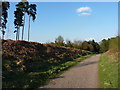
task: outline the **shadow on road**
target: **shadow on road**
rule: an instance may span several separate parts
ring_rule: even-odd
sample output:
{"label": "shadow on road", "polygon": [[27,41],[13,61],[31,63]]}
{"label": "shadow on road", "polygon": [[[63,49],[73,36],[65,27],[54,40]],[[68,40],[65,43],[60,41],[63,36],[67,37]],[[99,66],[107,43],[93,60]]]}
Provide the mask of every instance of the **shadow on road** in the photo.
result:
{"label": "shadow on road", "polygon": [[63,78],[65,77],[63,76],[57,76],[59,77],[50,78],[52,79]]}
{"label": "shadow on road", "polygon": [[90,65],[98,63],[98,61],[95,61],[91,62],[87,62],[81,63],[75,66],[76,67],[80,67],[88,65]]}

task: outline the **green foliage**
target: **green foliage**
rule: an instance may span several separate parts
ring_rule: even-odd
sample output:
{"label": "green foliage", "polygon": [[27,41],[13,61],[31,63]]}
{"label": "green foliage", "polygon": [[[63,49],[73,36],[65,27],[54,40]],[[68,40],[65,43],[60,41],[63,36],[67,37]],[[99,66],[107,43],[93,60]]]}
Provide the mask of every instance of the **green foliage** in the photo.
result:
{"label": "green foliage", "polygon": [[119,43],[118,43],[120,39],[120,37],[116,36],[118,37],[112,38],[111,39],[109,42],[109,49],[117,49],[118,50]]}
{"label": "green foliage", "polygon": [[58,36],[55,41],[55,44],[59,46],[64,46],[64,38],[62,36]]}
{"label": "green foliage", "polygon": [[73,48],[80,49],[81,49],[81,47],[82,41],[78,40],[73,40],[75,41],[71,44],[73,44]]}
{"label": "green foliage", "polygon": [[14,11],[14,16],[15,14],[14,18],[15,16],[14,23],[16,29],[18,29],[13,32],[16,33],[16,40],[19,40],[19,37],[20,27],[23,26],[23,18],[22,18],[24,14],[23,15],[23,11],[19,8],[16,8],[16,11]]}
{"label": "green foliage", "polygon": [[8,14],[7,10],[8,10],[10,6],[9,2],[2,2],[2,22],[3,20],[2,24],[2,28],[6,28],[6,26]]}
{"label": "green foliage", "polygon": [[33,22],[36,18],[36,4],[30,4],[28,8],[28,11],[27,12],[30,17],[32,17]]}
{"label": "green foliage", "polygon": [[89,44],[88,47],[89,47],[89,51],[94,52],[94,46],[91,44]]}
{"label": "green foliage", "polygon": [[2,3],[2,14],[1,18],[2,30],[1,29],[2,33],[2,36],[3,34],[2,39],[4,39],[5,31],[4,29],[6,29],[6,27],[8,15],[7,9],[8,10],[10,6],[9,2],[5,1],[3,2]]}
{"label": "green foliage", "polygon": [[30,4],[28,9],[27,14],[29,15],[29,19],[28,32],[28,40],[29,42],[30,34],[30,19],[32,16],[32,20],[35,21],[36,17],[36,13],[37,15],[36,10],[36,4]]}
{"label": "green foliage", "polygon": [[84,41],[81,46],[83,50],[89,50],[89,43],[86,41]]}
{"label": "green foliage", "polygon": [[91,41],[87,41],[89,42],[85,41],[83,42],[81,47],[82,47],[83,50],[87,50],[95,53],[99,53],[99,51],[100,47],[98,43],[93,40]]}
{"label": "green foliage", "polygon": [[18,27],[23,25],[23,18],[22,18],[24,14],[23,13],[21,9],[17,8],[16,7],[16,11],[14,11],[15,17],[14,15],[15,19],[14,21],[15,27],[15,28],[19,28]]}
{"label": "green foliage", "polygon": [[16,7],[22,10],[24,14],[25,13],[28,11],[29,6],[29,2],[27,1],[25,2],[18,2],[20,3],[16,4]]}
{"label": "green foliage", "polygon": [[[30,37],[30,19],[32,17],[33,22],[36,19],[36,10],[38,10],[36,9],[36,4],[29,4],[29,2],[28,1],[21,1],[21,2],[19,2],[18,4],[16,4],[16,6],[17,8],[16,8],[17,9],[14,14],[15,14],[15,17],[16,18],[14,22],[15,26],[21,26],[22,23],[23,28],[22,28],[22,40],[23,40],[23,37],[24,35],[23,34],[24,34],[24,26],[25,26],[25,15],[27,13],[28,16],[29,16],[29,22],[28,23],[29,23],[29,25],[28,25],[28,41],[29,41],[29,37]],[[19,35],[19,33],[18,33],[20,31],[16,30],[15,32],[17,32],[18,34]],[[17,25],[17,23],[20,23]],[[19,14],[18,16],[17,14]],[[20,9],[18,10],[18,9]],[[20,11],[20,12],[19,12]],[[20,18],[21,18],[21,19]],[[20,20],[19,19],[20,19]],[[18,28],[18,27],[17,28]],[[19,37],[19,36],[18,36]]]}
{"label": "green foliage", "polygon": [[51,42],[50,44],[53,44],[59,46],[63,46],[77,49],[85,50],[95,53],[99,53],[100,51],[100,45],[96,42],[94,40],[90,41],[83,41],[83,42],[79,40],[74,40],[74,42],[69,41],[71,40],[66,40],[66,43],[64,43],[64,40],[62,36],[58,36],[60,37],[56,38],[55,42]]}
{"label": "green foliage", "polygon": [[64,46],[69,47],[71,47],[72,49],[73,45],[72,42],[70,40],[66,40],[66,45]]}
{"label": "green foliage", "polygon": [[79,40],[75,40],[74,42],[69,41],[71,40],[66,40],[66,43],[64,43],[64,41],[63,37],[60,36],[56,39],[55,43],[53,42],[50,44],[55,44],[55,45],[68,47],[73,48],[85,50],[95,53],[98,53],[103,52],[101,53],[108,51],[110,49],[117,49],[118,51],[118,43],[119,45],[118,40],[120,40],[120,37],[119,36],[112,38],[104,39],[99,43],[101,44],[99,44],[93,40],[89,41],[83,41],[83,42]]}
{"label": "green foliage", "polygon": [[118,50],[119,43],[118,42],[120,39],[120,37],[118,36],[113,38],[112,38],[105,40],[107,39],[103,39],[100,44],[100,50],[101,52],[105,52],[109,50],[110,49],[114,49]]}
{"label": "green foliage", "polygon": [[106,52],[109,48],[109,41],[104,39],[101,41],[100,48],[101,46],[100,51],[102,52]]}
{"label": "green foliage", "polygon": [[100,47],[98,43],[93,40],[88,42],[88,43],[91,44],[91,47],[88,49],[92,48],[92,50],[89,50],[93,52],[98,52],[99,54]]}
{"label": "green foliage", "polygon": [[106,55],[102,55],[100,58],[99,69],[100,84],[100,88],[118,88],[118,62],[117,58],[108,58],[108,54],[106,57]]}
{"label": "green foliage", "polygon": [[[24,2],[20,1],[22,2],[20,2],[17,4],[16,5],[17,9],[18,7],[22,13],[21,15],[20,13],[20,17],[21,17],[23,22],[22,25],[22,39],[23,41],[24,33],[25,21],[25,15],[28,11],[29,6],[29,2],[28,1]],[[18,36],[19,38],[19,30],[17,30]],[[18,19],[17,17],[16,19]],[[17,37],[17,35],[15,36]],[[18,38],[16,38],[16,39],[17,39]]]}

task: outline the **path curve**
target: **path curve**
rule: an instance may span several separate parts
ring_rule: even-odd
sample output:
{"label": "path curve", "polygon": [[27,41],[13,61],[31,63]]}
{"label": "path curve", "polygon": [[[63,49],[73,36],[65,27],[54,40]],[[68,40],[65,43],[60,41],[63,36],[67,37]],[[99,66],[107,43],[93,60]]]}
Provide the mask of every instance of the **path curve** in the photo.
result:
{"label": "path curve", "polygon": [[50,82],[48,83],[50,84],[46,85],[43,87],[41,88],[99,88],[98,86],[99,82],[98,75],[98,66],[99,56],[101,55],[97,55],[93,56],[87,59],[82,62],[81,62],[64,73],[62,74],[58,77],[54,79]]}

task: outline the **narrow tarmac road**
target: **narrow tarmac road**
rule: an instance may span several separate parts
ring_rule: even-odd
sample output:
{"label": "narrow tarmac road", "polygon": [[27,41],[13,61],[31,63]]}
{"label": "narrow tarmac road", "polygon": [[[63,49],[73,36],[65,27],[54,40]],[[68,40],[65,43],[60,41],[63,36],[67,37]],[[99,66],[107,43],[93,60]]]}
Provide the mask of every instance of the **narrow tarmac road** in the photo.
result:
{"label": "narrow tarmac road", "polygon": [[87,59],[82,62],[81,62],[64,73],[62,74],[58,77],[57,77],[50,82],[48,83],[50,84],[46,85],[43,87],[41,88],[99,88],[98,85],[99,85],[98,72],[98,66],[99,56],[101,55],[97,55],[93,56]]}

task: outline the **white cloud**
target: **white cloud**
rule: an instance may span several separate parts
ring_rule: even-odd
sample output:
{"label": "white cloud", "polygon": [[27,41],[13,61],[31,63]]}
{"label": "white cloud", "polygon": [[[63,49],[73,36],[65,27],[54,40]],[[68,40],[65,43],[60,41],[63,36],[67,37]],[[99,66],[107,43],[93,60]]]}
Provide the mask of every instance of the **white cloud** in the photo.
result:
{"label": "white cloud", "polygon": [[77,9],[76,10],[77,14],[78,12],[78,16],[83,16],[84,15],[88,16],[91,15],[92,9],[89,7],[81,7]]}
{"label": "white cloud", "polygon": [[89,7],[81,7],[75,10],[77,11],[75,12],[80,13],[85,11],[90,12],[93,10]]}
{"label": "white cloud", "polygon": [[82,15],[92,15],[89,13],[82,12],[84,13],[80,13],[79,16]]}

